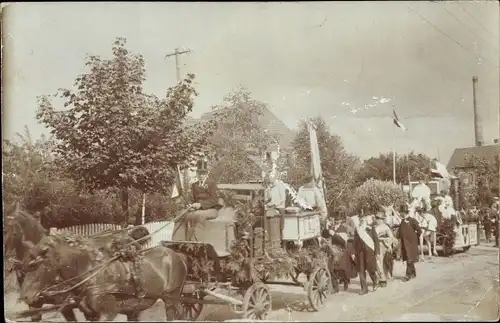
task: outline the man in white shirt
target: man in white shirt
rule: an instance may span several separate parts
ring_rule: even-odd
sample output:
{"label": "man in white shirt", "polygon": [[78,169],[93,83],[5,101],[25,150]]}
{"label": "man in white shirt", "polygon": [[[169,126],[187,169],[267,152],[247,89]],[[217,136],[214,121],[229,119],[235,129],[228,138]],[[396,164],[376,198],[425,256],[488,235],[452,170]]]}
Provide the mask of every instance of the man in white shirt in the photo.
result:
{"label": "man in white shirt", "polygon": [[297,195],[307,203],[311,208],[320,212],[322,220],[326,220],[327,216],[327,208],[325,200],[322,193],[316,185],[313,176],[309,174],[305,179],[306,184],[305,184],[299,188]]}
{"label": "man in white shirt", "polygon": [[281,184],[276,174],[269,174],[269,184],[267,188],[265,193],[266,197],[266,204],[268,208],[272,208],[280,211],[285,209],[286,197],[286,190],[285,186]]}
{"label": "man in white shirt", "polygon": [[429,187],[425,184],[423,180],[419,180],[419,184],[415,186],[411,194],[412,197],[418,200],[423,202],[427,211],[429,211],[430,207],[431,197],[431,191]]}

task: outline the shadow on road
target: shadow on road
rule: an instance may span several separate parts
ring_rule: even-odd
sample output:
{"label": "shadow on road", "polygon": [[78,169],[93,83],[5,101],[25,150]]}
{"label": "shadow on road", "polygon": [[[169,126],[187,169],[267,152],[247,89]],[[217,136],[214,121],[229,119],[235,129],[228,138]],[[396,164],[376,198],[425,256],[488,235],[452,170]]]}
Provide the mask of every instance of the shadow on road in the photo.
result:
{"label": "shadow on road", "polygon": [[[273,291],[272,294],[273,301],[272,306],[273,311],[278,310],[286,309],[288,307],[292,309],[292,311],[300,310],[304,311],[304,308],[300,305],[305,303],[306,298],[305,294],[296,294]],[[206,313],[203,317],[203,320],[212,321],[220,321],[234,319],[238,319],[242,316],[233,312],[229,307],[224,305],[220,306],[214,306],[216,305],[208,307]]]}

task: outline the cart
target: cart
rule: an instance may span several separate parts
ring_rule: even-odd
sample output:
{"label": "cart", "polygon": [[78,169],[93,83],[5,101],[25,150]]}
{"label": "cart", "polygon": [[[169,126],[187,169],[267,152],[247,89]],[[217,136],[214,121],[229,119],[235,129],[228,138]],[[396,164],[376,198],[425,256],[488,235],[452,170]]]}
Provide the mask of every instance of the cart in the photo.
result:
{"label": "cart", "polygon": [[[222,184],[218,186],[235,205],[222,208],[217,219],[205,221],[199,228],[194,228],[197,242],[180,238],[184,234],[174,234],[173,241],[161,241],[163,245],[187,256],[188,276],[181,298],[179,319],[197,320],[205,304],[229,304],[235,313],[241,314],[245,320],[265,319],[272,309],[272,298],[268,285],[277,284],[301,287],[305,289],[309,306],[316,311],[323,307],[327,296],[333,292],[330,273],[327,266],[327,254],[321,250],[318,238],[320,234],[320,220],[318,212],[288,212],[284,216],[284,225],[282,235],[280,229],[280,216],[266,217],[262,201],[264,186],[258,183]],[[305,283],[300,282],[298,278],[301,273],[308,277]],[[185,227],[178,229],[186,231],[193,228]]]}

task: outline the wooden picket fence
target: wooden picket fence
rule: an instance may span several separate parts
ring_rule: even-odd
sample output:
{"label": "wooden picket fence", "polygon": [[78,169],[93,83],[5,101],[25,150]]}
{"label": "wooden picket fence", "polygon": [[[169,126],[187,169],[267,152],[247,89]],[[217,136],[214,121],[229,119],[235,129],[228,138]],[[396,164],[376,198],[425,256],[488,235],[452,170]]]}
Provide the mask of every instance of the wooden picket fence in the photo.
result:
{"label": "wooden picket fence", "polygon": [[[147,223],[143,225],[149,232],[153,234],[148,242],[144,247],[149,247],[157,245],[162,241],[167,241],[171,240],[173,231],[174,223],[170,221],[159,221]],[[107,230],[120,230],[121,226],[116,224],[94,223],[95,224],[76,225],[64,228],[59,229],[55,228],[51,228],[50,233],[60,232],[71,232],[71,233],[83,236],[90,236],[101,232]],[[154,232],[158,230],[161,231]]]}

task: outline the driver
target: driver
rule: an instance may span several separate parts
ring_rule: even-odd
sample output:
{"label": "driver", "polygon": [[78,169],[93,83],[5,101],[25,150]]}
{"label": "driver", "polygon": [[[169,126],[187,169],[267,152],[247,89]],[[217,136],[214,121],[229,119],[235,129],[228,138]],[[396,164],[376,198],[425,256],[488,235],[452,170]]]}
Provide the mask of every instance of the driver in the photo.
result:
{"label": "driver", "polygon": [[[197,162],[197,181],[191,185],[193,204],[188,205],[189,211],[182,220],[181,220],[175,225],[174,232],[172,239],[175,241],[184,240],[190,241],[197,223],[217,218],[218,210],[223,206],[219,203],[219,199],[217,193],[217,185],[215,181],[208,177],[207,163],[204,159]],[[177,226],[182,226],[188,223],[190,230],[187,230],[185,238],[179,236],[174,239],[174,235],[182,234],[182,230],[178,230]]]}

